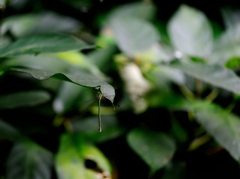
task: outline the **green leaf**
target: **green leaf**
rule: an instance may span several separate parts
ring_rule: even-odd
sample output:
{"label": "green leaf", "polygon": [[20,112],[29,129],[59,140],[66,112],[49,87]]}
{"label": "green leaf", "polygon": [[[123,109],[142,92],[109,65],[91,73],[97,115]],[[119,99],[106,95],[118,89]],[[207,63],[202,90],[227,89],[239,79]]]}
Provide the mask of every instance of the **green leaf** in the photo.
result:
{"label": "green leaf", "polygon": [[0,109],[3,108],[7,108],[12,109],[10,108],[26,107],[35,106],[46,102],[50,100],[50,94],[45,91],[25,91],[23,92],[19,92],[3,96],[0,96]]}
{"label": "green leaf", "polygon": [[24,54],[29,54],[48,53],[62,52],[64,51],[79,50],[88,49],[94,47],[91,45],[89,45],[82,41],[81,40],[69,35],[63,34],[48,34],[44,35],[36,35],[22,38],[8,45],[1,48],[0,49],[0,58],[14,56]]}
{"label": "green leaf", "polygon": [[213,136],[219,144],[225,148],[235,160],[240,161],[240,119],[237,115],[232,114],[218,106],[217,105],[202,101],[196,101],[191,104],[191,108],[195,110],[196,112],[196,117],[198,122],[205,128],[207,132]]}
{"label": "green leaf", "polygon": [[211,52],[213,43],[213,39],[211,27],[208,22],[206,16],[201,12],[195,9],[185,5],[181,5],[177,12],[174,15],[171,19],[168,25],[168,30],[172,43],[176,50],[187,54],[188,55],[201,57],[205,57],[207,55]]}
{"label": "green leaf", "polygon": [[[88,144],[81,135],[66,135],[66,134],[61,136],[60,147],[56,157],[55,165],[57,170],[57,174],[59,179],[80,179],[78,178],[85,179],[97,179],[99,175],[103,178],[104,175],[108,177],[111,177],[111,169],[110,165],[108,161],[98,149],[92,145]],[[84,164],[87,160],[91,160],[91,161],[96,163],[96,167],[97,169],[95,172],[93,167],[93,169],[87,168]]]}
{"label": "green leaf", "polygon": [[229,68],[239,68],[240,66],[240,57],[233,57],[229,59],[225,64],[226,67]]}
{"label": "green leaf", "polygon": [[[55,56],[59,58],[60,60],[65,61],[73,66],[74,69],[75,67],[78,72],[80,67],[81,68],[85,70],[90,72],[92,74],[96,76],[98,76],[99,79],[106,79],[106,76],[101,72],[99,67],[90,62],[90,59],[89,61],[88,57],[81,53],[74,51],[70,51],[66,52],[63,52],[55,54],[52,55]],[[100,60],[99,58],[98,60]],[[72,70],[71,68],[70,70]]]}
{"label": "green leaf", "polygon": [[0,0],[0,8],[5,7],[6,1],[7,0]]}
{"label": "green leaf", "polygon": [[171,128],[171,132],[174,136],[175,140],[181,143],[185,143],[188,139],[188,135],[186,130],[184,130],[184,129],[178,121],[174,119],[172,119],[171,122],[172,127]]}
{"label": "green leaf", "polygon": [[112,62],[112,57],[116,52],[117,50],[116,45],[108,45],[108,46],[102,49],[96,49],[88,54],[87,56],[90,62],[94,64],[100,69],[105,71],[105,69],[107,70],[111,69],[111,66],[107,64],[113,63]]}
{"label": "green leaf", "polygon": [[216,41],[214,45],[214,48],[212,54],[208,57],[211,63],[223,64],[226,63],[227,60],[233,57],[237,57],[240,56],[240,44],[239,40],[240,36],[240,24],[226,30]]}
{"label": "green leaf", "polygon": [[165,169],[165,170],[161,179],[185,179],[186,177],[186,173],[185,175],[186,171],[185,168],[186,168],[184,163],[172,163],[168,165]]}
{"label": "green leaf", "polygon": [[14,127],[0,119],[0,137],[3,137],[9,139],[13,141],[18,141],[23,139],[23,137]]}
{"label": "green leaf", "polygon": [[238,76],[231,70],[225,68],[217,64],[215,65],[204,64],[198,63],[184,63],[176,62],[170,65],[171,66],[181,70],[189,75],[204,81],[213,85],[235,93],[240,94],[240,80]]}
{"label": "green leaf", "polygon": [[5,18],[3,23],[2,26],[2,34],[6,34],[8,30],[9,31],[15,36],[13,37],[19,37],[23,36],[32,31],[34,26],[39,22],[40,18],[38,15],[34,14],[29,14],[19,15],[19,14],[15,16],[14,15],[9,17]]}
{"label": "green leaf", "polygon": [[[86,110],[86,108],[88,104],[88,102],[93,102],[98,100],[96,97],[96,95],[94,95],[93,90],[89,90],[88,88],[79,88],[79,86],[71,83],[66,82],[62,82],[62,83],[55,98],[53,102],[53,107],[56,113],[61,114],[62,114],[68,111],[74,110],[82,112],[81,110]],[[86,103],[87,101],[87,105]]]}
{"label": "green leaf", "polygon": [[128,143],[133,150],[148,164],[151,170],[151,174],[152,174],[169,163],[173,156],[176,149],[176,147],[174,141],[169,137],[165,134],[159,132],[155,132],[147,130],[138,129],[134,129],[128,134],[127,139]]}
{"label": "green leaf", "polygon": [[129,18],[117,18],[112,20],[111,23],[111,27],[113,30],[114,35],[116,39],[118,47],[125,53],[131,56],[135,56],[138,53],[149,50],[153,46],[158,44],[159,36],[157,32],[151,24],[146,21],[132,17],[127,17]]}
{"label": "green leaf", "polygon": [[45,80],[50,78],[54,78],[80,85],[85,87],[89,87],[97,89],[101,89],[100,90],[104,97],[111,101],[113,103],[115,95],[115,91],[113,87],[107,83],[98,79],[98,78],[85,73],[81,72],[80,71],[74,74],[66,73],[57,73],[49,71],[32,69],[22,68],[9,68],[10,71],[26,73],[29,74],[35,78],[39,80]]}
{"label": "green leaf", "polygon": [[238,10],[232,10],[225,8],[221,10],[222,15],[223,17],[224,23],[227,28],[227,29],[232,28],[233,28],[237,25],[239,25],[239,23],[240,17],[239,19],[240,11]]}
{"label": "green leaf", "polygon": [[[159,86],[167,86],[164,88],[170,88],[166,85],[171,85],[168,83],[173,82],[179,85],[184,85],[186,81],[185,77],[183,72],[177,69],[169,67],[170,66],[159,65],[158,67],[153,69],[154,70],[150,70],[148,74],[147,74],[149,78],[152,78],[152,82],[153,81]],[[167,89],[167,93],[169,90],[170,89]]]}
{"label": "green leaf", "polygon": [[9,157],[7,161],[7,175],[6,179],[17,179],[15,178],[22,179],[50,179],[51,177],[51,170],[53,159],[53,158],[52,154],[48,151],[39,146],[34,143],[29,141],[24,141],[26,142],[16,143],[10,153]]}
{"label": "green leaf", "polygon": [[8,31],[10,31],[14,36],[15,37],[19,37],[17,38],[31,34],[42,33],[47,33],[72,32],[76,29],[77,29],[81,26],[80,22],[72,18],[60,15],[53,12],[47,12],[45,11],[41,13],[36,13],[12,15],[11,16],[4,19],[4,21],[2,25],[2,34],[4,34]]}
{"label": "green leaf", "polygon": [[146,2],[132,2],[134,3],[129,3],[125,5],[123,5],[115,9],[114,10],[114,11],[110,13],[109,18],[109,19],[122,18],[135,17],[141,19],[149,20],[153,18],[156,12],[156,9],[152,3]]}
{"label": "green leaf", "polygon": [[45,70],[63,72],[68,70],[71,66],[70,64],[52,55],[46,54],[40,54],[36,56],[28,54],[26,55],[21,55],[4,60],[1,64],[3,66],[23,66],[28,68],[39,69]]}
{"label": "green leaf", "polygon": [[82,92],[82,88],[78,88],[80,87],[71,83],[65,82],[63,82],[60,87],[58,92],[55,98],[53,103],[53,107],[56,113],[61,114],[65,112],[66,112],[73,107],[74,103],[78,98],[81,92]]}
{"label": "green leaf", "polygon": [[174,109],[178,109],[184,107],[186,102],[183,97],[172,92],[162,92],[157,94],[159,95],[156,95],[156,91],[153,95],[149,94],[147,99],[150,106],[153,107],[162,107]]}

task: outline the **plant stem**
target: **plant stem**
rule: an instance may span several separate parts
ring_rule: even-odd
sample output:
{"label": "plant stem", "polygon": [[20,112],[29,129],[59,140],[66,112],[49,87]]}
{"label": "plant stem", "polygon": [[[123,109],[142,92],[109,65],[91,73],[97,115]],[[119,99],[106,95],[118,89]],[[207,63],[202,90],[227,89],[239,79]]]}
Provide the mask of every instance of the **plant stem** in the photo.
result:
{"label": "plant stem", "polygon": [[190,100],[193,99],[194,99],[194,94],[191,92],[193,91],[191,91],[185,86],[180,86],[180,89],[182,93],[186,98]]}
{"label": "plant stem", "polygon": [[196,79],[196,86],[197,98],[200,98],[202,93],[203,89],[202,81],[201,81],[198,79]]}
{"label": "plant stem", "polygon": [[200,136],[202,137],[197,138],[191,142],[191,143],[188,150],[191,151],[196,149],[210,140],[212,138],[210,136],[206,134],[207,135]]}
{"label": "plant stem", "polygon": [[219,93],[217,89],[213,89],[215,90],[212,90],[210,94],[204,99],[211,102],[218,96],[218,92]]}

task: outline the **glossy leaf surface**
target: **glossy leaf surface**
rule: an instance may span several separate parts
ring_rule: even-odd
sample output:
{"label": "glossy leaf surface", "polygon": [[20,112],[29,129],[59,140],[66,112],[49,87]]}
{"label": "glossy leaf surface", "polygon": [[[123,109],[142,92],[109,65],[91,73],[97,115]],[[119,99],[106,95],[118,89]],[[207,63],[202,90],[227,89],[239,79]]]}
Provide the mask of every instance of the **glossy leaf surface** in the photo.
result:
{"label": "glossy leaf surface", "polygon": [[29,74],[35,78],[39,80],[44,80],[48,79],[52,77],[53,78],[59,79],[61,80],[70,82],[86,87],[96,88],[96,89],[100,88],[101,91],[104,97],[105,97],[111,101],[113,103],[114,98],[115,94],[115,91],[113,87],[107,83],[100,80],[95,77],[85,73],[81,72],[75,73],[77,74],[57,73],[49,71],[32,69],[22,68],[11,68],[8,70],[16,72],[20,72]]}
{"label": "glossy leaf surface", "polygon": [[1,48],[0,49],[0,58],[7,57],[9,57],[24,54],[30,54],[47,53],[51,53],[67,51],[76,50],[80,50],[92,48],[93,46],[89,45],[82,41],[81,40],[69,35],[61,34],[48,34],[44,35],[37,35],[21,38],[14,42],[8,45]]}

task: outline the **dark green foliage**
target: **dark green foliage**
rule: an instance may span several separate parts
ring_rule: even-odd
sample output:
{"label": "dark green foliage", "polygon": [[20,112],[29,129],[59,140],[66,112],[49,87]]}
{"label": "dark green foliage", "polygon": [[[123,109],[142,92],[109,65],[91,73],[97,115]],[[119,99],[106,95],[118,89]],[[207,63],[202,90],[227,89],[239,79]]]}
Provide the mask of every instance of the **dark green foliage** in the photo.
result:
{"label": "dark green foliage", "polygon": [[[240,83],[239,75],[240,43],[240,23],[237,19],[239,11],[222,10],[226,27],[222,32],[216,22],[211,22],[203,12],[187,5],[181,5],[167,22],[162,22],[157,13],[161,9],[156,4],[148,2],[136,2],[123,5],[112,5],[104,1],[96,1],[60,0],[56,6],[47,5],[42,1],[31,2],[27,0],[10,1],[0,0],[0,13],[7,13],[1,20],[0,59],[0,179],[50,179],[145,178],[179,179],[192,178],[218,178],[223,175],[239,179],[240,145],[240,120],[239,105]],[[99,123],[102,119],[102,133],[98,131]],[[31,13],[27,13],[30,7],[35,10]],[[45,11],[46,7],[55,12]],[[97,7],[99,11],[90,12]]]}

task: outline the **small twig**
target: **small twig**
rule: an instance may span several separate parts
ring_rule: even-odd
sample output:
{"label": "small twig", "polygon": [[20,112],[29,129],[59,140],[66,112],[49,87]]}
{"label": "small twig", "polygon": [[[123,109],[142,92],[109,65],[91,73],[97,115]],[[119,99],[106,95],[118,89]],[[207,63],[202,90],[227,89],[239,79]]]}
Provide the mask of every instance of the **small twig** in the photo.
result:
{"label": "small twig", "polygon": [[223,150],[224,150],[224,148],[220,146],[219,146],[215,148],[208,151],[207,150],[207,155],[209,155],[209,156],[217,153]]}
{"label": "small twig", "polygon": [[207,135],[200,136],[202,137],[197,138],[191,142],[190,146],[189,146],[188,150],[191,151],[196,149],[210,140],[212,138],[210,136],[206,134]]}
{"label": "small twig", "polygon": [[68,133],[73,133],[74,130],[73,129],[71,122],[69,120],[65,120],[64,123],[65,129],[66,129]]}
{"label": "small twig", "polygon": [[203,86],[202,81],[198,80],[200,79],[195,79],[196,83],[196,88],[197,98],[200,98],[203,90]]}
{"label": "small twig", "polygon": [[209,95],[205,97],[205,100],[209,101],[210,102],[211,102],[217,97],[219,93],[217,89],[214,89],[214,91],[213,89]]}
{"label": "small twig", "polygon": [[190,90],[185,86],[180,86],[180,89],[182,93],[186,98],[190,100],[193,99],[194,99],[194,95],[191,90]]}
{"label": "small twig", "polygon": [[226,108],[226,111],[230,113],[234,108],[236,105],[236,101],[231,102]]}

